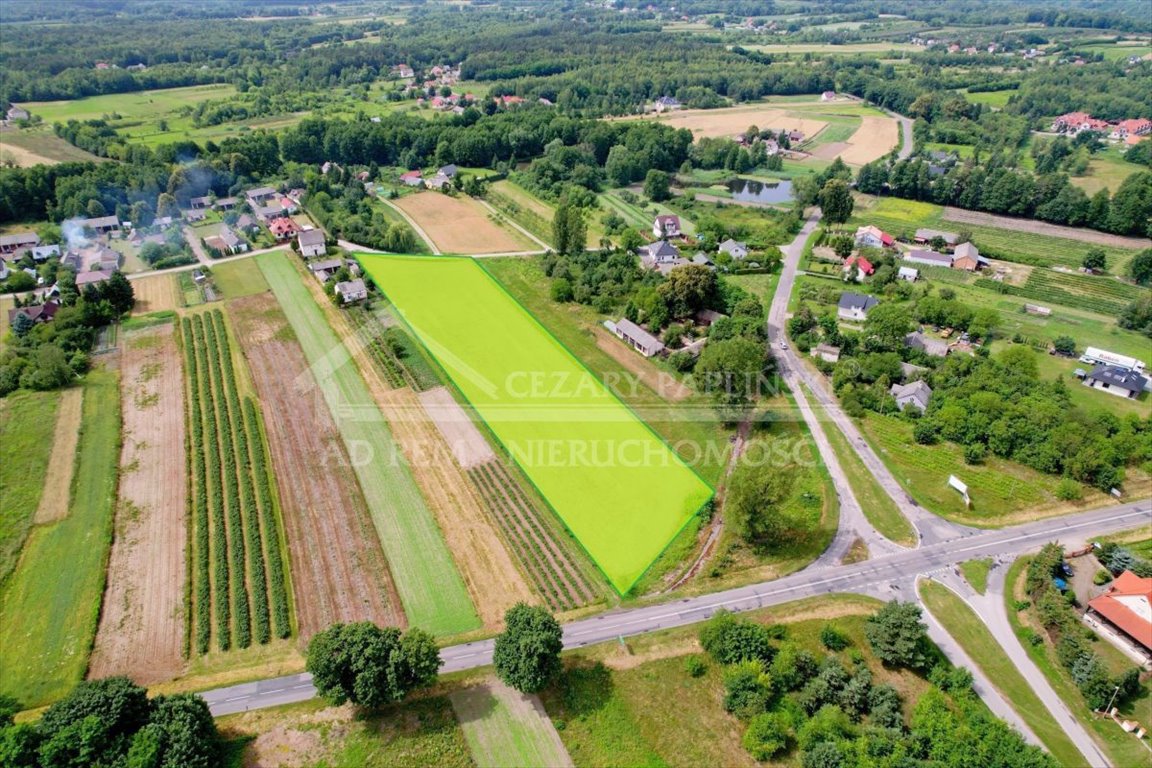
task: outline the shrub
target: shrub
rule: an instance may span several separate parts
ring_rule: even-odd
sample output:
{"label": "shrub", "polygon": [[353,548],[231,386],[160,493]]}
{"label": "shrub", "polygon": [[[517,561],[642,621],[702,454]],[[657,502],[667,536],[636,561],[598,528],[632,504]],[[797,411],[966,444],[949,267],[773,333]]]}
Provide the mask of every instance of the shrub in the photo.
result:
{"label": "shrub", "polygon": [[1093,583],[1098,586],[1103,585],[1111,581],[1113,577],[1112,576],[1107,569],[1103,569],[1098,570],[1093,579]]}
{"label": "shrub", "polygon": [[1068,501],[1080,500],[1083,494],[1081,484],[1072,478],[1066,477],[1061,479],[1057,486],[1055,493],[1058,499]]}
{"label": "shrub", "polygon": [[766,664],[770,664],[776,651],[770,643],[770,634],[768,628],[763,625],[737,618],[728,611],[719,611],[702,628],[699,636],[702,647],[720,664],[729,664],[750,660],[758,660]]}
{"label": "shrub", "polygon": [[685,662],[685,669],[691,678],[698,678],[704,675],[707,670],[707,666],[704,660],[699,655],[690,655]]}
{"label": "shrub", "polygon": [[825,624],[820,633],[820,641],[827,649],[836,652],[843,650],[849,646],[849,638],[832,624]]}
{"label": "shrub", "polygon": [[769,671],[778,689],[782,691],[795,691],[807,684],[818,672],[818,665],[812,654],[793,643],[787,643],[779,649],[772,662]]}
{"label": "shrub", "polygon": [[768,761],[785,750],[791,737],[791,730],[785,717],[778,713],[762,713],[752,718],[743,737],[743,744],[746,750],[758,761]]}
{"label": "shrub", "polygon": [[725,671],[724,678],[725,691],[724,702],[724,709],[741,719],[747,720],[767,710],[772,702],[773,692],[771,678],[764,670],[762,663],[758,660],[748,660],[732,665]]}

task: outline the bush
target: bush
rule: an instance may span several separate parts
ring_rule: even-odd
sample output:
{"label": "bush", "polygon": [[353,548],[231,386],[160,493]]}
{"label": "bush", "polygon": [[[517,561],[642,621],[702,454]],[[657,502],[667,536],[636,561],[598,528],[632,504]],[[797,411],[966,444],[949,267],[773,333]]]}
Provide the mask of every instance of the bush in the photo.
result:
{"label": "bush", "polygon": [[758,761],[767,761],[784,751],[787,747],[792,732],[784,715],[777,713],[763,713],[756,716],[750,721],[743,737],[743,744],[746,750]]}
{"label": "bush", "polygon": [[1082,485],[1071,477],[1066,477],[1061,479],[1057,486],[1055,493],[1058,499],[1066,501],[1073,501],[1082,499]]}
{"label": "bush", "polygon": [[1101,569],[1098,570],[1093,579],[1093,583],[1098,586],[1106,584],[1112,580],[1112,576],[1107,569]]}
{"label": "bush", "polygon": [[699,637],[702,647],[718,662],[725,665],[750,660],[757,660],[769,665],[775,654],[775,649],[770,643],[770,634],[768,628],[761,624],[738,618],[726,611],[718,611],[701,629]]}
{"label": "bush", "polygon": [[835,652],[841,651],[848,647],[849,643],[848,637],[839,630],[833,624],[825,624],[820,633],[820,642],[829,650]]}
{"label": "bush", "polygon": [[973,465],[982,463],[986,455],[987,451],[986,447],[983,443],[978,442],[969,444],[964,447],[964,459],[966,464]]}
{"label": "bush", "polygon": [[707,670],[707,666],[704,660],[699,655],[690,655],[685,662],[685,669],[691,678],[698,678],[703,676]]}
{"label": "bush", "polygon": [[724,674],[725,695],[724,700],[724,709],[741,719],[747,720],[767,710],[772,702],[773,692],[771,678],[764,670],[762,663],[758,660],[741,661],[729,667]]}

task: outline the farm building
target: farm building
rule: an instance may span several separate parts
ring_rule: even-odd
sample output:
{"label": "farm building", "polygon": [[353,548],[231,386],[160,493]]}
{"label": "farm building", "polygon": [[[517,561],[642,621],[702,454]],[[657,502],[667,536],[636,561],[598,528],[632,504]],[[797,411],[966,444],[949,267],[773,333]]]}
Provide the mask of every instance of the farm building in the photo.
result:
{"label": "farm building", "polygon": [[858,228],[855,234],[854,241],[856,247],[869,247],[878,248],[889,247],[894,244],[894,238],[889,234],[874,226],[870,225]]}
{"label": "farm building", "polygon": [[109,280],[114,272],[105,270],[97,269],[78,273],[75,282],[78,289],[82,289],[87,286],[101,283]]}
{"label": "farm building", "polygon": [[836,91],[824,91],[821,95],[821,101],[825,102],[834,101],[836,98]]}
{"label": "farm building", "polygon": [[1148,378],[1133,370],[1113,365],[1098,365],[1082,380],[1085,386],[1102,390],[1114,395],[1127,398],[1135,398],[1149,386]]}
{"label": "farm building", "polygon": [[654,100],[652,108],[655,112],[660,113],[667,111],[674,111],[682,108],[682,104],[675,98],[668,96],[663,96]]}
{"label": "farm building", "polygon": [[14,322],[16,317],[22,314],[26,316],[35,324],[45,323],[51,321],[60,307],[60,303],[53,301],[48,301],[43,304],[18,308],[13,308],[8,310],[8,318],[10,327]]}
{"label": "farm building", "polygon": [[449,164],[438,169],[437,175],[452,179],[458,174],[458,167],[454,164]]}
{"label": "farm building", "polygon": [[39,236],[32,232],[23,232],[6,235],[0,235],[0,254],[13,254],[18,253],[24,250],[33,248],[39,245],[41,241]]}
{"label": "farm building", "polygon": [[368,294],[365,282],[361,279],[355,279],[355,280],[340,282],[335,285],[334,292],[340,299],[342,304],[347,304],[366,299]]}
{"label": "farm building", "polygon": [[8,109],[6,116],[7,120],[11,121],[22,120],[26,120],[30,118],[30,113],[25,109],[13,106]]}
{"label": "farm building", "polygon": [[868,295],[863,295],[850,292],[843,292],[840,297],[838,304],[838,316],[840,320],[855,321],[861,321],[865,320],[870,309],[880,303],[875,297]]}
{"label": "farm building", "polygon": [[928,244],[937,238],[943,240],[946,246],[950,248],[954,247],[957,243],[958,237],[956,233],[931,229],[916,229],[914,236],[914,241],[918,244]]}
{"label": "farm building", "polygon": [[221,198],[215,201],[214,208],[219,211],[233,210],[239,202],[236,197],[228,197],[226,198]]}
{"label": "farm building", "polygon": [[249,202],[254,208],[265,201],[275,196],[277,192],[273,187],[259,187],[247,191],[245,195]]}
{"label": "farm building", "polygon": [[1103,594],[1089,601],[1088,606],[1089,613],[1101,619],[1141,646],[1147,651],[1152,651],[1152,578],[1140,578],[1130,571],[1125,571],[1114,580]]}
{"label": "farm building", "polygon": [[401,174],[399,178],[402,183],[408,186],[419,186],[423,183],[422,172],[418,170],[414,170]]}
{"label": "farm building", "polygon": [[189,200],[189,206],[193,209],[205,209],[212,206],[212,198],[209,196],[203,196],[201,197],[194,197]]}
{"label": "farm building", "polygon": [[661,354],[665,349],[665,345],[657,338],[630,320],[624,318],[615,323],[608,323],[609,329],[645,357],[651,357]]}
{"label": "farm building", "polygon": [[832,364],[839,362],[841,348],[821,343],[811,349],[810,355]]}
{"label": "farm building", "polygon": [[298,243],[301,255],[306,258],[310,258],[324,255],[326,252],[326,245],[324,232],[319,229],[312,229],[299,232]]}
{"label": "farm building", "polygon": [[931,388],[922,379],[908,384],[896,384],[892,385],[889,393],[895,398],[899,411],[903,411],[908,407],[913,407],[923,413],[927,408],[932,392]]}
{"label": "farm building", "polygon": [[86,228],[91,229],[98,233],[106,233],[119,231],[121,225],[117,217],[113,215],[100,217],[81,220],[81,224]]}
{"label": "farm building", "polygon": [[182,216],[184,220],[191,223],[203,221],[206,219],[206,215],[204,211],[200,209],[193,210],[182,211]]}
{"label": "farm building", "polygon": [[737,241],[730,238],[719,244],[717,252],[726,253],[734,260],[744,260],[748,255],[748,248],[746,243]]}
{"label": "farm building", "polygon": [[674,215],[659,215],[655,217],[652,229],[653,236],[658,238],[677,237],[681,237],[681,223],[679,217]]}
{"label": "farm building", "polygon": [[897,278],[909,282],[914,282],[918,279],[919,273],[917,269],[910,267],[903,266],[898,269]]}
{"label": "farm building", "polygon": [[342,259],[335,258],[325,260],[313,261],[307,265],[308,270],[312,272],[316,278],[322,282],[326,282],[331,276],[335,272],[345,265]]}
{"label": "farm building", "polygon": [[949,345],[945,340],[932,337],[918,331],[906,335],[904,340],[905,346],[922,351],[929,356],[944,357],[948,355],[949,351]]}
{"label": "farm building", "polygon": [[969,271],[975,271],[988,264],[988,260],[980,256],[979,251],[975,245],[969,242],[965,242],[955,247],[951,268]]}
{"label": "farm building", "polygon": [[952,268],[953,256],[946,254],[942,254],[932,250],[922,249],[915,249],[904,254],[903,261],[930,266]]}

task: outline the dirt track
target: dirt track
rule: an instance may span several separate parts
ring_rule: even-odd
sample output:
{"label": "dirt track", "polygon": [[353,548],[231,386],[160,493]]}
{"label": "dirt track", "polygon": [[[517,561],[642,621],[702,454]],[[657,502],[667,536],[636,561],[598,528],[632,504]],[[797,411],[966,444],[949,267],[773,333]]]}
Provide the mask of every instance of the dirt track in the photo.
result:
{"label": "dirt track", "polygon": [[125,673],[142,685],[162,681],[177,675],[183,667],[186,522],[185,437],[182,364],[172,325],[164,325],[125,335],[122,360],[123,442],[121,452],[121,472],[115,529],[102,612],[89,669],[92,678]]}
{"label": "dirt track", "polygon": [[310,380],[305,357],[274,297],[266,293],[231,301],[229,305],[263,410],[273,467],[280,492],[283,522],[287,541],[299,632],[302,640],[335,622],[370,620],[382,625],[406,626],[406,620],[345,448],[327,407],[315,386],[309,393],[296,384]]}
{"label": "dirt track", "polygon": [[435,424],[459,465],[465,469],[495,458],[493,450],[462,407],[453,398],[445,387],[438,387],[421,393],[418,397],[428,416]]}
{"label": "dirt track", "polygon": [[1043,222],[996,215],[945,206],[942,218],[946,221],[992,227],[1074,240],[1082,242],[1121,248],[1141,249],[1152,247],[1152,240],[1145,238],[1128,237],[1085,229],[1062,226]]}

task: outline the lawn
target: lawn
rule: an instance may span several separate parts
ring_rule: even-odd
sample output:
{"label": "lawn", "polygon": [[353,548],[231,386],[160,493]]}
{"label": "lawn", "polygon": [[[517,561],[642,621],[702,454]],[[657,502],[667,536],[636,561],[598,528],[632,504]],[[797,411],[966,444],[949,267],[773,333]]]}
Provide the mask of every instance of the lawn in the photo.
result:
{"label": "lawn", "polygon": [[712,495],[712,489],[494,279],[476,261],[454,258],[362,256],[362,265],[412,329],[621,594],[626,594],[661,552]]}
{"label": "lawn", "polygon": [[[1140,766],[1148,764],[1149,754],[1146,746],[1111,720],[1097,717],[1091,712],[1067,671],[1057,663],[1054,646],[1048,639],[1034,646],[1030,640],[1039,627],[1034,617],[1034,607],[1018,612],[1015,603],[1025,597],[1023,581],[1029,558],[1023,557],[1011,565],[1006,578],[1007,586],[1004,597],[1010,623],[1032,661],[1036,664],[1066,707],[1095,739],[1115,766]],[[1144,691],[1136,701],[1121,708],[1121,715],[1146,723],[1152,721],[1152,700],[1149,693],[1149,686],[1145,684]],[[1107,659],[1106,650],[1112,650],[1105,642],[1095,643],[1095,650]]]}
{"label": "lawn", "polygon": [[60,396],[59,392],[31,392],[21,391],[10,395],[0,403],[0,498],[3,502],[0,506],[0,585],[15,568],[22,547],[29,533],[44,487],[49,481],[46,474],[53,446],[53,439]]}
{"label": "lawn", "polygon": [[977,93],[964,92],[965,98],[971,103],[984,105],[997,108],[1003,108],[1007,103],[1011,96],[1015,94],[1016,90],[1002,90],[1000,91],[976,92]]}
{"label": "lawn", "polygon": [[349,354],[327,322],[289,258],[280,252],[254,257],[289,320],[351,456],[359,457],[353,464],[410,624],[438,635],[456,634],[479,627],[479,619],[438,527],[395,443],[388,427]]}
{"label": "lawn", "polygon": [[1071,182],[1084,190],[1087,194],[1092,195],[1102,189],[1106,188],[1114,194],[1126,178],[1130,175],[1148,168],[1124,160],[1118,151],[1111,150],[1098,153],[1091,158],[1087,175],[1081,176],[1072,176]]}
{"label": "lawn", "polygon": [[26,706],[39,706],[62,696],[84,676],[96,628],[105,578],[105,568],[112,535],[113,508],[116,495],[120,438],[120,396],[117,373],[99,368],[86,376],[82,425],[68,516],[59,522],[37,528],[28,538],[19,565],[5,585],[0,602],[0,693],[16,697]]}
{"label": "lawn", "polygon": [[254,257],[212,265],[211,270],[214,283],[225,299],[232,299],[264,292],[270,287]]}
{"label": "lawn", "polygon": [[489,683],[469,687],[453,692],[450,698],[475,762],[481,768],[534,768],[538,766],[561,766],[571,763],[552,723],[544,712],[537,698],[519,693],[501,684]]}
{"label": "lawn", "polygon": [[908,546],[915,546],[917,538],[915,529],[863,464],[838,428],[829,421],[823,425],[825,435],[833,449],[856,498],[869,522],[885,537],[897,543]]}
{"label": "lawn", "polygon": [[973,560],[966,561],[960,564],[960,568],[965,578],[976,592],[983,595],[986,591],[989,572],[993,561],[989,558],[982,558]]}
{"label": "lawn", "polygon": [[991,633],[968,604],[945,586],[931,581],[920,583],[919,591],[928,609],[975,662],[1057,760],[1064,766],[1074,766],[1083,764],[1083,757],[1017,668],[1003,652]]}

